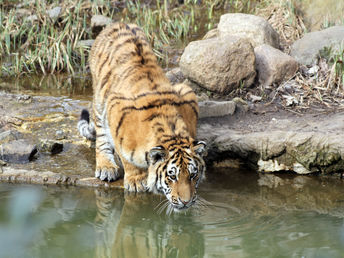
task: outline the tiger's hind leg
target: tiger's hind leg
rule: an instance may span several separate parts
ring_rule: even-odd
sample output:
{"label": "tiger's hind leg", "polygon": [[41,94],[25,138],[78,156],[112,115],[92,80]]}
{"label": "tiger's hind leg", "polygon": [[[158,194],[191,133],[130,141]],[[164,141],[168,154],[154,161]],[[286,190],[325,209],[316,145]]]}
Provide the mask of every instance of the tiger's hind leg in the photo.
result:
{"label": "tiger's hind leg", "polygon": [[116,157],[114,149],[106,132],[103,123],[104,119],[100,119],[100,117],[95,114],[96,146],[96,164],[95,177],[96,177],[104,181],[112,181],[116,180],[120,177],[121,173],[120,172],[119,161]]}
{"label": "tiger's hind leg", "polygon": [[138,168],[123,158],[121,158],[124,170],[124,188],[127,190],[131,192],[143,192],[148,190],[147,185],[147,179],[148,175],[146,171],[146,170]]}

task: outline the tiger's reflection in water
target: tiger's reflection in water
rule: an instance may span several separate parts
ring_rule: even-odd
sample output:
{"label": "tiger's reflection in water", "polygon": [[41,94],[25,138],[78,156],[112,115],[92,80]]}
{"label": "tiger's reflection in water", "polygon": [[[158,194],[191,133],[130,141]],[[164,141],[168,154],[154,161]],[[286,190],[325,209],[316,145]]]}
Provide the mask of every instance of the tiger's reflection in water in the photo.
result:
{"label": "tiger's reflection in water", "polygon": [[[168,216],[163,213],[159,214],[155,209],[159,203],[159,196],[151,194],[146,194],[124,193],[121,191],[95,189],[97,208],[97,213],[95,219],[94,227],[96,232],[96,246],[95,257],[183,257],[203,257],[204,253],[204,239],[201,232],[202,226],[194,221],[192,213],[174,213]],[[165,198],[161,196],[162,201]]]}

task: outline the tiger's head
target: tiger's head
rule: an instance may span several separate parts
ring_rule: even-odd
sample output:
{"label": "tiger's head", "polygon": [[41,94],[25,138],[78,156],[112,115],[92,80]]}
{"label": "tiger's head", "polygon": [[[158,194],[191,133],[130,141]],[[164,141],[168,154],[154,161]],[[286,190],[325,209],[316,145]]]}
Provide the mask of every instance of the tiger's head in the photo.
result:
{"label": "tiger's head", "polygon": [[151,149],[147,157],[149,165],[148,172],[148,187],[151,191],[164,193],[169,202],[171,208],[175,211],[179,211],[190,207],[197,201],[197,189],[199,184],[205,177],[205,173],[206,167],[203,158],[206,153],[206,143],[202,141],[195,141],[188,145],[184,144],[180,145],[158,146]]}

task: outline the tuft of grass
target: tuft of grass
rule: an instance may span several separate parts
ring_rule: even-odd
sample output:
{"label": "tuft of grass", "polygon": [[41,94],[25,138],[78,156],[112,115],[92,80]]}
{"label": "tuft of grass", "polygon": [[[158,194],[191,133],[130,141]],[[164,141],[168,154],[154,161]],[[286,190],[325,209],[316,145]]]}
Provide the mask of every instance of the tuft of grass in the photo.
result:
{"label": "tuft of grass", "polygon": [[344,47],[342,47],[340,51],[334,51],[331,55],[328,61],[329,63],[332,67],[329,80],[328,81],[327,87],[332,89],[331,90],[336,90],[336,93],[340,92],[344,92]]}
{"label": "tuft of grass", "polygon": [[261,1],[256,7],[256,14],[261,16],[265,18],[278,33],[280,36],[281,47],[282,47],[284,51],[288,53],[290,51],[289,47],[293,42],[301,37],[307,30],[305,24],[304,24],[302,15],[300,13],[299,9],[296,5],[296,1],[294,0],[279,1],[271,0]]}
{"label": "tuft of grass", "polygon": [[73,8],[65,10],[63,14],[58,20],[54,20],[47,16],[46,12],[47,8],[45,1],[36,1],[32,7],[37,18],[33,21],[23,17],[18,16],[15,9],[11,9],[7,12],[3,9],[1,10],[0,25],[0,47],[1,53],[0,62],[2,63],[1,74],[18,75],[26,73],[41,73],[45,74],[54,72],[65,71],[74,74],[76,68],[83,70],[86,64],[86,51],[78,46],[77,42],[87,34],[87,29],[84,22],[85,17],[82,13],[81,5],[82,1],[76,2]]}

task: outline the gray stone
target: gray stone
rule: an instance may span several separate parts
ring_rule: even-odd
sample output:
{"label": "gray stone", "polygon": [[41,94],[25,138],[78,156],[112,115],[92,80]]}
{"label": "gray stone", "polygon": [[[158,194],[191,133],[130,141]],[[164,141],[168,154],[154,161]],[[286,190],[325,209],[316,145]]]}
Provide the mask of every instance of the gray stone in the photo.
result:
{"label": "gray stone", "polygon": [[286,54],[279,50],[274,48],[269,45],[264,44],[259,46],[254,49],[256,60],[256,69],[258,73],[259,82],[264,85],[267,86],[287,80],[294,76],[298,69],[298,64],[296,60],[292,57]]}
{"label": "gray stone", "polygon": [[37,147],[40,152],[44,153],[53,154],[57,154],[61,152],[62,152],[63,148],[63,144],[52,140],[44,139],[42,140],[41,140]]}
{"label": "gray stone", "polygon": [[219,117],[229,115],[233,115],[235,111],[236,105],[237,104],[233,101],[204,101],[199,103],[199,118],[214,117]]}
{"label": "gray stone", "polygon": [[31,15],[27,17],[26,20],[30,22],[34,22],[38,20],[38,19],[37,15]]}
{"label": "gray stone", "polygon": [[91,19],[91,27],[92,29],[96,27],[104,27],[109,24],[112,23],[112,19],[108,17],[101,15],[93,15]]}
{"label": "gray stone", "polygon": [[0,135],[0,144],[6,143],[12,141],[17,140],[18,138],[19,133],[13,130],[6,130],[8,131],[1,132]]}
{"label": "gray stone", "polygon": [[4,173],[3,172],[3,168],[2,167],[7,165],[7,163],[5,161],[1,160],[0,161],[0,174]]}
{"label": "gray stone", "polygon": [[236,103],[236,111],[242,112],[244,113],[249,111],[249,106],[247,102],[241,98],[240,97],[236,97],[231,100]]}
{"label": "gray stone", "polygon": [[316,63],[319,55],[320,51],[324,49],[325,47],[329,49],[331,48],[333,51],[337,51],[344,47],[344,26],[336,26],[320,31],[307,33],[300,39],[294,42],[294,43],[291,47],[291,55],[300,63],[304,65],[312,65]]}
{"label": "gray stone", "polygon": [[255,47],[263,44],[267,44],[279,49],[279,35],[265,19],[261,17],[253,15],[238,13],[228,13],[220,17],[220,21],[218,26],[219,36],[222,37],[227,35],[240,37],[247,39],[251,42],[252,46]]}
{"label": "gray stone", "polygon": [[56,7],[52,9],[47,11],[48,16],[53,20],[57,19],[60,15],[62,8],[60,7]]}
{"label": "gray stone", "polygon": [[17,101],[21,103],[31,103],[33,100],[32,96],[30,95],[21,94],[17,97]]}
{"label": "gray stone", "polygon": [[235,37],[225,36],[227,37],[214,38],[198,41],[191,42],[185,49],[180,61],[180,67],[184,75],[189,79],[195,82],[201,86],[211,91],[217,92],[221,94],[227,94],[241,86],[247,87],[253,83],[256,74],[255,67],[255,57],[253,49],[250,43],[246,40]]}
{"label": "gray stone", "polygon": [[93,44],[95,40],[90,39],[88,40],[82,40],[78,41],[77,46],[78,47],[88,47],[88,48],[92,47]]}
{"label": "gray stone", "polygon": [[176,67],[166,73],[166,77],[168,78],[172,85],[176,84],[181,83],[185,80],[185,78],[179,67]]}
{"label": "gray stone", "polygon": [[27,17],[31,15],[31,11],[27,9],[23,8],[18,8],[20,9],[16,9],[16,15],[19,17]]}
{"label": "gray stone", "polygon": [[57,130],[55,134],[56,141],[57,140],[62,140],[67,138],[66,133],[65,131],[61,130]]}
{"label": "gray stone", "polygon": [[33,160],[34,157],[37,152],[37,147],[29,141],[22,139],[18,139],[20,140],[16,140],[6,143],[0,145],[0,159],[7,162],[12,163],[25,163]]}

